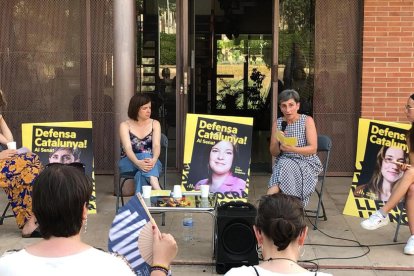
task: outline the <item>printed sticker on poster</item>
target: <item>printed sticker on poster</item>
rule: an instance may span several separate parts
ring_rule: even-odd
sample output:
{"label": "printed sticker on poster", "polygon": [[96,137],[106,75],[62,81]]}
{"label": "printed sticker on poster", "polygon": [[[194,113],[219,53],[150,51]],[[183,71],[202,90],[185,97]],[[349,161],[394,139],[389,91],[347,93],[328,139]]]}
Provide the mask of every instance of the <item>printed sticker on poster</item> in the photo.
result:
{"label": "printed sticker on poster", "polygon": [[93,152],[92,131],[92,121],[77,121],[75,122],[57,122],[35,123],[26,123],[22,124],[22,144],[33,152],[38,155],[43,165],[51,163],[62,163],[66,164],[75,162],[79,162],[85,164],[85,172],[93,181],[93,193],[88,207],[90,213],[96,213],[96,201]]}
{"label": "printed sticker on poster", "polygon": [[182,176],[182,186],[185,191],[199,191],[202,185],[210,185],[209,192],[216,194],[219,203],[231,201],[247,201],[248,196],[249,184],[251,148],[251,142],[253,123],[253,118],[243,117],[206,115],[196,114],[187,114],[184,153],[184,166]]}
{"label": "printed sticker on poster", "polygon": [[[359,126],[355,167],[352,183],[344,210],[342,214],[367,218],[373,213],[381,208],[390,196],[394,185],[399,181],[403,174],[397,163],[408,163],[408,147],[406,143],[407,131],[410,127],[410,124],[397,123],[365,119],[359,119]],[[396,223],[401,215],[402,223],[407,223],[407,218],[405,214],[404,204],[400,202],[389,214],[389,220]]]}

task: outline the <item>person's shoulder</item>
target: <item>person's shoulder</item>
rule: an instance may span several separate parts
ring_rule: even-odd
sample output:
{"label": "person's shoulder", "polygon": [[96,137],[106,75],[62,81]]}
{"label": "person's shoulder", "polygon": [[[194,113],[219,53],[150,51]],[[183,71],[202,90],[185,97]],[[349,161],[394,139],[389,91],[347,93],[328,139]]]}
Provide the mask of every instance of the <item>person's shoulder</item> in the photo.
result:
{"label": "person's shoulder", "polygon": [[18,250],[7,250],[4,254],[0,256],[0,267],[4,266],[5,265],[10,264],[21,261],[24,254],[25,256],[26,252],[24,249],[20,249]]}
{"label": "person's shoulder", "polygon": [[160,122],[158,120],[154,119],[152,119],[153,121],[152,120],[153,127],[161,127]]}
{"label": "person's shoulder", "polygon": [[246,183],[246,181],[236,176],[232,175],[230,177],[232,183],[240,185],[245,185]]}
{"label": "person's shoulder", "polygon": [[242,267],[233,268],[228,271],[225,275],[226,276],[233,276],[246,275],[246,276],[253,275],[251,276],[256,275],[256,273],[253,267],[254,266],[240,266]]}
{"label": "person's shoulder", "polygon": [[200,190],[200,185],[204,185],[208,184],[208,180],[207,178],[205,179],[200,180],[195,184],[194,189],[196,190]]}
{"label": "person's shoulder", "polygon": [[301,114],[301,119],[304,123],[305,121],[305,124],[313,124],[314,126],[314,121],[313,117],[310,116],[305,114]]}
{"label": "person's shoulder", "polygon": [[[133,271],[128,262],[123,256],[116,253],[107,252],[103,250],[95,248],[91,248],[90,254],[94,256],[94,260],[100,262],[98,263],[104,264],[112,269],[121,270],[121,271],[134,274]],[[121,273],[120,275],[125,275]]]}
{"label": "person's shoulder", "polygon": [[126,120],[120,123],[120,128],[124,129],[123,128],[129,129],[129,120]]}

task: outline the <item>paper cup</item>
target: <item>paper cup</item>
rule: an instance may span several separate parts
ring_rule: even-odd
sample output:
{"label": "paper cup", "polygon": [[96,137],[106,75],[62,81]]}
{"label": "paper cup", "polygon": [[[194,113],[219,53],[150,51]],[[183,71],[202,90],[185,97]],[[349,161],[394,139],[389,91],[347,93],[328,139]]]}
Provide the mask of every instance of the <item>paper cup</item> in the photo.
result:
{"label": "paper cup", "polygon": [[181,185],[174,185],[173,193],[173,197],[176,198],[181,198],[182,196]]}
{"label": "paper cup", "polygon": [[149,198],[151,197],[151,193],[152,187],[151,185],[146,185],[142,186],[143,195],[142,193],[143,198]]}
{"label": "paper cup", "polygon": [[200,185],[201,195],[202,198],[208,198],[209,194],[210,185]]}
{"label": "paper cup", "polygon": [[10,142],[7,143],[7,148],[12,150],[16,150],[17,149],[16,142],[14,141]]}
{"label": "paper cup", "polygon": [[208,198],[202,198],[200,201],[200,207],[203,208],[207,208],[211,206],[209,206],[209,202]]}

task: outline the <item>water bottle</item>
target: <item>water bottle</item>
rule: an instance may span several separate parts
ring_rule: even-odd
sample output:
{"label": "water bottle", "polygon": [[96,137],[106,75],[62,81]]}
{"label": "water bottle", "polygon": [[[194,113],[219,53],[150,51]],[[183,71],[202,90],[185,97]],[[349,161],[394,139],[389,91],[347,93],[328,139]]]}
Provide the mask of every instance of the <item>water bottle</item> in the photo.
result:
{"label": "water bottle", "polygon": [[193,222],[192,213],[186,213],[184,214],[183,223],[183,240],[187,242],[193,240]]}

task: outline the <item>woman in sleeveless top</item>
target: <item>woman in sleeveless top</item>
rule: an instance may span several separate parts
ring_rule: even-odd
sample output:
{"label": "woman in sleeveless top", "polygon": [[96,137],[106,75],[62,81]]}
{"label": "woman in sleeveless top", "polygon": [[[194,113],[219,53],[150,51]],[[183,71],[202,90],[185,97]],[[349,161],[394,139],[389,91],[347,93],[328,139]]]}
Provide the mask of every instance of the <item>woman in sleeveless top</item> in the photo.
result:
{"label": "woman in sleeveless top", "polygon": [[[317,183],[318,177],[323,168],[321,163],[316,154],[317,148],[317,133],[314,120],[309,116],[298,114],[300,98],[298,93],[294,90],[286,90],[279,94],[279,103],[283,116],[279,118],[273,123],[270,146],[270,152],[275,158],[275,163],[273,167],[273,172],[268,185],[268,194],[271,194],[280,192],[301,198],[304,206],[308,204],[310,197],[314,191]],[[284,137],[297,137],[297,143],[295,146],[281,143],[277,136],[277,131],[282,131]]]}
{"label": "woman in sleeveless top", "polygon": [[142,185],[151,185],[153,189],[161,189],[158,181],[162,166],[160,161],[158,160],[160,153],[161,127],[158,121],[150,118],[151,114],[151,100],[147,95],[141,94],[135,94],[130,101],[128,109],[128,115],[129,119],[120,124],[121,158],[118,165],[121,173],[129,172],[134,174],[135,190],[136,193],[142,193]]}

